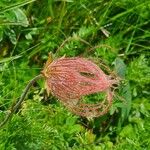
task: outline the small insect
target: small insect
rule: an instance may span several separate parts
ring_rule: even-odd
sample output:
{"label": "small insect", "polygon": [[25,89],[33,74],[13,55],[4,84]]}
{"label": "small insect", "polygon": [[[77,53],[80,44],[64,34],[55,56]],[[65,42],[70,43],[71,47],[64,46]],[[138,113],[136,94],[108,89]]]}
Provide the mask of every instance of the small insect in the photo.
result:
{"label": "small insect", "polygon": [[[96,64],[91,61],[87,59],[78,57],[66,58],[65,57],[59,58],[53,61],[52,62],[51,56],[46,63],[42,73],[45,78],[47,92],[50,93],[56,97],[68,108],[74,113],[81,116],[88,117],[97,117],[103,115],[108,112],[109,109],[112,104],[113,96],[113,91],[110,89],[112,88],[114,84],[118,84],[118,80],[117,80],[110,76],[105,74]],[[83,103],[82,99],[83,97],[92,94],[102,92],[106,93],[105,101],[94,104]]]}

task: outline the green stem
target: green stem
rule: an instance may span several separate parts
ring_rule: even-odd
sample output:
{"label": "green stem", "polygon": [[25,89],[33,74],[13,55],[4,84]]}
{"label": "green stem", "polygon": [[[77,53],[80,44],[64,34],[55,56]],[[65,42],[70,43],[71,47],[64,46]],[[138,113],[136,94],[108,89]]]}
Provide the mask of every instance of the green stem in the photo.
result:
{"label": "green stem", "polygon": [[29,82],[25,88],[18,102],[14,105],[6,116],[4,120],[0,123],[0,128],[1,128],[7,123],[9,119],[11,119],[13,115],[16,111],[21,105],[25,98],[31,86],[39,79],[43,77],[43,74],[42,76],[41,74],[36,76],[31,80]]}

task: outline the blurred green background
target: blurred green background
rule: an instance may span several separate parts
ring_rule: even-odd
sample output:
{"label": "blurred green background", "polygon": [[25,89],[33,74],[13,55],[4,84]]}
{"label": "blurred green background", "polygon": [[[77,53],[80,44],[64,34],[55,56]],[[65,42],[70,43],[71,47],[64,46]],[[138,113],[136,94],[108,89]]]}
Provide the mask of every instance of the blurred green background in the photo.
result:
{"label": "blurred green background", "polygon": [[[4,119],[8,109],[14,104],[21,94],[28,81],[40,73],[48,57],[48,53],[52,52],[56,58],[66,55],[67,57],[79,56],[96,59],[102,61],[124,79],[124,83],[116,92],[125,99],[126,103],[115,100],[109,113],[102,117],[92,119],[88,119],[77,116],[68,111],[57,99],[52,96],[45,98],[44,81],[41,80],[32,87],[22,106],[9,122],[0,131],[0,149],[3,150],[105,150],[109,149],[122,150],[149,150],[150,148],[150,49],[150,0],[55,0],[0,0],[0,122]],[[62,48],[58,50],[59,46],[68,39],[69,39]],[[80,39],[86,40],[87,44],[79,40]],[[94,46],[99,46],[98,48],[91,50]]]}

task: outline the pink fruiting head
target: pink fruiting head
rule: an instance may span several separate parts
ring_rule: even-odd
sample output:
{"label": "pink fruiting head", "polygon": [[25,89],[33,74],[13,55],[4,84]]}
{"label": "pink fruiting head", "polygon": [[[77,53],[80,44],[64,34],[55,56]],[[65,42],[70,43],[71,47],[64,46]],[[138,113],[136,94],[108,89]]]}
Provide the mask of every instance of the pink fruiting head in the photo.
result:
{"label": "pink fruiting head", "polygon": [[[76,110],[80,110],[82,109],[77,109],[78,107],[77,103],[78,104],[80,100],[83,96],[99,92],[103,92],[110,91],[108,92],[107,93],[107,100],[109,100],[109,105],[111,100],[112,102],[112,97],[110,97],[111,93],[110,89],[115,82],[117,82],[115,80],[111,80],[108,75],[105,74],[97,65],[90,61],[86,59],[77,57],[71,58],[65,58],[63,57],[51,62],[52,63],[47,62],[43,71],[42,72],[46,79],[46,83],[48,90],[48,92],[50,92],[65,104],[73,110],[74,108],[74,113]],[[79,114],[83,116],[89,115],[86,111],[85,115],[78,113]],[[98,110],[91,109],[90,114],[92,110],[96,111]],[[88,103],[87,105],[83,106],[87,107]],[[81,104],[78,106],[81,107]],[[68,105],[71,104],[73,105]]]}

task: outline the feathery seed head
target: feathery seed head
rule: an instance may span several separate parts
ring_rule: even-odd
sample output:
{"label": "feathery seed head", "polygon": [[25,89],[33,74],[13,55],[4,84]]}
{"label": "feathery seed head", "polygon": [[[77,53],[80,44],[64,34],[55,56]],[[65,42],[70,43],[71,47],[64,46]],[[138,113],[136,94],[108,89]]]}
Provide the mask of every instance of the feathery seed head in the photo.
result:
{"label": "feathery seed head", "polygon": [[[46,80],[46,83],[47,91],[50,92],[66,105],[69,108],[75,113],[82,116],[86,116],[92,113],[92,110],[95,115],[93,116],[98,116],[97,109],[94,109],[95,105],[88,107],[87,108],[88,104],[79,104],[80,101],[83,96],[99,92],[106,92],[107,94],[106,98],[108,102],[108,105],[111,104],[112,98],[110,88],[113,86],[111,85],[117,82],[113,79],[110,79],[108,75],[107,75],[95,64],[89,60],[82,58],[76,57],[70,58],[66,58],[62,57],[53,61],[48,60],[42,72]],[[82,109],[80,108],[82,105]],[[80,110],[84,110],[83,112]]]}

